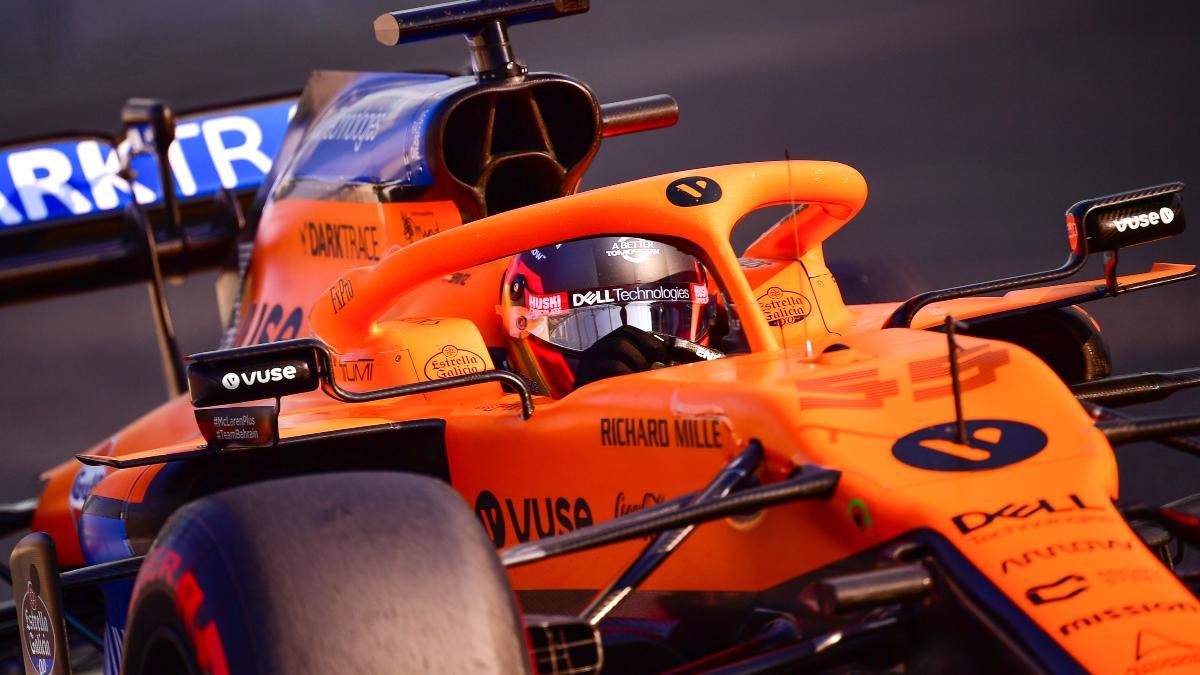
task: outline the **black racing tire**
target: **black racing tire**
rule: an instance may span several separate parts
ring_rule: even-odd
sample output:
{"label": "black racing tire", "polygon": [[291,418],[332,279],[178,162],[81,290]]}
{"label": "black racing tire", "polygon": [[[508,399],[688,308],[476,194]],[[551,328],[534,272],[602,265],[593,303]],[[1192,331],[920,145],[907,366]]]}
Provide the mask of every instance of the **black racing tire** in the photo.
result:
{"label": "black racing tire", "polygon": [[132,675],[200,675],[442,672],[465,673],[525,673],[531,670],[522,624],[512,591],[494,549],[473,514],[449,486],[427,477],[398,473],[337,473],[296,477],[251,484],[208,496],[183,507],[167,521],[151,548],[135,582],[124,644],[124,673]]}

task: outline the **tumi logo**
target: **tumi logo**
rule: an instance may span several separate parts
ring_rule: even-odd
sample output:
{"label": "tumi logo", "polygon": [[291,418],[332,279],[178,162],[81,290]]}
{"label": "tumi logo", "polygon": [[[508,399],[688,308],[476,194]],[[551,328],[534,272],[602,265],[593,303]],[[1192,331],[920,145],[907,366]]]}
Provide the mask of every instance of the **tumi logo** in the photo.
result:
{"label": "tumi logo", "polygon": [[239,373],[229,372],[222,376],[221,381],[224,387],[229,390],[237,389],[241,385],[251,386],[255,384],[264,384],[286,380],[294,380],[297,375],[297,368],[291,365],[281,367],[276,367]]}
{"label": "tumi logo", "polygon": [[1112,220],[1111,223],[1119,232],[1124,232],[1128,229],[1135,229],[1149,227],[1160,223],[1169,224],[1175,219],[1175,213],[1170,207],[1163,207],[1157,211],[1133,215]]}

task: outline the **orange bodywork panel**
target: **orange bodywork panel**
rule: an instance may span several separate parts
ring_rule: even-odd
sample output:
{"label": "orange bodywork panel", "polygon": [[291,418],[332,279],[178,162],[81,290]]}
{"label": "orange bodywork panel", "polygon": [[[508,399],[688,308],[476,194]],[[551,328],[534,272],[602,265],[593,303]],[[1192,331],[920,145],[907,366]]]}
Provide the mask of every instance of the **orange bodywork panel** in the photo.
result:
{"label": "orange bodywork panel", "polygon": [[[962,402],[972,441],[963,447],[950,434],[955,418],[945,335],[919,330],[878,330],[897,304],[846,306],[823,258],[822,242],[863,208],[866,182],[851,168],[835,163],[794,161],[705,168],[581,193],[463,224],[450,203],[369,204],[283,199],[268,205],[242,305],[238,345],[316,334],[331,348],[334,378],[348,389],[366,391],[492,368],[490,351],[506,344],[496,312],[500,280],[512,254],[572,239],[612,234],[691,242],[717,281],[725,309],[740,318],[751,353],[597,381],[556,400],[539,396],[533,417],[521,419],[518,398],[493,383],[353,405],[335,401],[320,391],[285,397],[278,418],[284,440],[416,420],[441,420],[450,479],[499,549],[598,523],[699,489],[754,439],[766,450],[758,480],[777,483],[810,463],[842,472],[837,491],[829,501],[798,502],[704,525],[650,577],[640,590],[759,593],[912,532],[928,533],[951,544],[984,578],[1090,671],[1124,670],[1136,656],[1134,637],[1148,630],[1179,636],[1200,634],[1200,604],[1139,540],[1113,506],[1119,487],[1113,450],[1065,385],[1038,358],[1013,344],[959,336]],[[635,558],[645,542],[634,541],[515,568],[509,575],[517,591],[594,591],[607,585]],[[188,401],[179,397],[119,433],[88,455],[145,460],[195,454],[203,445]],[[1085,282],[933,304],[920,312],[913,328],[933,326],[948,312],[962,319],[1073,299],[1103,282]],[[55,536],[64,567],[82,564],[71,494],[83,472],[65,464],[51,471],[34,526]],[[161,465],[113,470],[89,466],[92,494],[135,505],[148,495]],[[792,201],[809,205],[759,239],[739,261],[729,241],[730,231],[746,212]],[[722,186],[721,200],[685,208],[669,205],[663,192],[677,178],[699,175]],[[1191,266],[1157,265],[1148,273],[1120,278],[1125,285],[1187,273]]]}
{"label": "orange bodywork panel", "polygon": [[457,207],[449,201],[382,204],[326,201],[288,198],[275,201],[264,212],[255,243],[255,250],[239,310],[239,321],[236,345],[256,344],[303,336],[309,333],[305,317],[313,302],[348,266],[375,263],[404,246],[458,226],[461,222]]}

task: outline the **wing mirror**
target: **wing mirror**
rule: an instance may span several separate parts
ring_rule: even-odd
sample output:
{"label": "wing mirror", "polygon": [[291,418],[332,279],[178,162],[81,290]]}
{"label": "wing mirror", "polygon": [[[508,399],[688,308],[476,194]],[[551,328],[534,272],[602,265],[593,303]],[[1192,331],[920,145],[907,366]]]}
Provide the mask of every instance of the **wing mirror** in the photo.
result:
{"label": "wing mirror", "polygon": [[322,345],[313,340],[297,339],[249,347],[210,352],[193,355],[187,368],[187,378],[193,404],[197,407],[214,406],[283,396],[315,390],[321,385],[321,373],[328,370],[326,364],[328,360]]}
{"label": "wing mirror", "polygon": [[922,293],[907,300],[885,322],[883,328],[909,327],[918,311],[928,304],[985,293],[991,293],[1055,281],[1068,277],[1082,269],[1090,253],[1106,252],[1105,279],[1105,292],[1112,296],[1120,291],[1117,274],[1117,256],[1119,249],[1147,243],[1182,233],[1185,225],[1182,196],[1184,183],[1176,182],[1076,202],[1066,213],[1066,226],[1071,253],[1063,265],[1055,269]]}
{"label": "wing mirror", "polygon": [[1182,183],[1177,182],[1081,201],[1072,206],[1067,213],[1067,228],[1069,242],[1073,252],[1083,255],[1091,253],[1113,251],[1154,241],[1183,233],[1185,226],[1182,193],[1184,187]]}

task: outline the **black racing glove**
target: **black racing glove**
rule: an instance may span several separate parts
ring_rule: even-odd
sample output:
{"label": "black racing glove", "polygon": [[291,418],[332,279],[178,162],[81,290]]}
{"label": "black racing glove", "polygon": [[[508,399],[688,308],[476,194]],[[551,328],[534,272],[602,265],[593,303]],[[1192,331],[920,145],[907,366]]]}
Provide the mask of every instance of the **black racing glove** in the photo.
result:
{"label": "black racing glove", "polygon": [[693,343],[657,335],[628,325],[624,325],[600,339],[581,354],[579,367],[575,381],[576,387],[610,377],[646,371],[654,368],[722,357],[722,353]]}
{"label": "black racing glove", "polygon": [[640,372],[667,365],[667,346],[665,342],[652,334],[629,325],[624,325],[601,338],[589,348],[583,351],[580,357],[580,364],[575,380],[576,387],[610,377]]}

